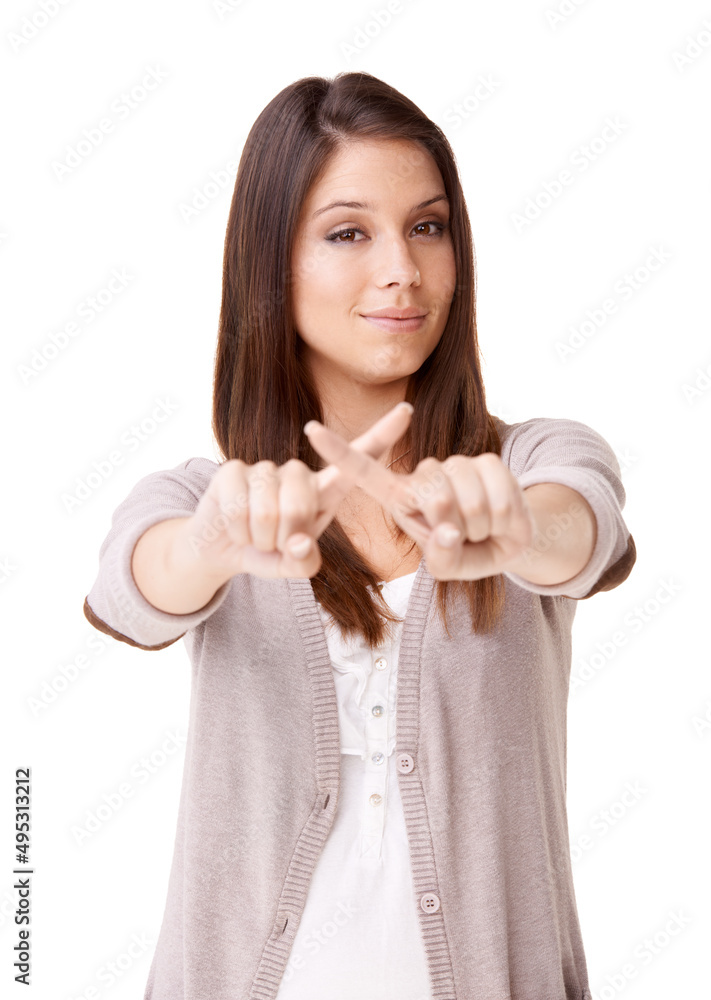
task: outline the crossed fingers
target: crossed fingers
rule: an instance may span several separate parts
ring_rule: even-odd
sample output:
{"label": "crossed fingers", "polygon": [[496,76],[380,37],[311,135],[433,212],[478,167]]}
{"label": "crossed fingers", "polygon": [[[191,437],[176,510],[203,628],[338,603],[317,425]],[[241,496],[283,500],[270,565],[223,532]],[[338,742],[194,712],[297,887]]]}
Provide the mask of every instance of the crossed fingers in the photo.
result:
{"label": "crossed fingers", "polygon": [[[406,495],[403,491],[403,477],[394,475],[377,462],[373,456],[380,457],[401,438],[409,422],[411,412],[398,404],[361,435],[349,444],[339,435],[329,430],[317,421],[309,421],[305,426],[310,441],[322,458],[331,463],[317,473],[319,484],[320,509],[316,522],[316,536],[320,534],[333,516],[334,511],[353,486],[367,483],[378,492],[377,497],[388,510],[398,509]],[[327,435],[331,444],[329,455],[325,454],[320,444]],[[425,522],[421,519],[413,521],[413,529],[422,533]],[[317,443],[311,436],[311,428],[316,428]],[[337,461],[332,458],[334,442]]]}
{"label": "crossed fingers", "polygon": [[[499,573],[531,543],[536,528],[532,514],[517,480],[497,454],[487,453],[473,457],[455,454],[442,463],[433,458],[420,462],[416,472],[408,476],[391,472],[372,457],[317,421],[311,421],[303,428],[314,448],[330,465],[324,473],[329,471],[341,492],[357,484],[391,513],[395,520],[423,549],[429,570],[438,579],[477,579]],[[338,473],[331,469],[339,469],[345,480],[338,481]]]}
{"label": "crossed fingers", "polygon": [[[354,485],[358,485],[396,517],[397,523],[406,522],[408,533],[422,546],[426,543],[431,533],[426,521],[416,510],[416,500],[411,491],[405,484],[403,476],[390,472],[366,452],[356,449],[338,434],[313,419],[305,425],[304,430],[316,451],[332,465],[320,472],[324,475],[323,486],[332,485],[343,495]],[[373,441],[373,450],[381,455],[385,449]]]}

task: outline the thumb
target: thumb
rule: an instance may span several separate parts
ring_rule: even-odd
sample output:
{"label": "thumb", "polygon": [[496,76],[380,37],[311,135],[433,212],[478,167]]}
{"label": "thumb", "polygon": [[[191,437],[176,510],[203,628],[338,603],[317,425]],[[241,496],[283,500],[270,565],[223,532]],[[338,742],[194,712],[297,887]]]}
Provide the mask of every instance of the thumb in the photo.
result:
{"label": "thumb", "polygon": [[428,569],[436,578],[445,580],[450,579],[457,579],[456,573],[461,563],[463,538],[461,530],[450,522],[441,522],[431,532],[426,544],[426,561]]}

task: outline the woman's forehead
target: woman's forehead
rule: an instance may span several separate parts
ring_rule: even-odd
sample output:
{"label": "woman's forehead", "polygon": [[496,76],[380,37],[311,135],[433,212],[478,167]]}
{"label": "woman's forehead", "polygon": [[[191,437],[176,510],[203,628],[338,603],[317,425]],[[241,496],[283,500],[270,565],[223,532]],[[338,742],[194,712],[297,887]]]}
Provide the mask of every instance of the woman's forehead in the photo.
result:
{"label": "woman's forehead", "polygon": [[[377,143],[370,140],[347,150],[341,149],[332,156],[318,179],[312,186],[306,199],[315,218],[334,203],[340,203],[355,209],[376,210],[387,207],[387,198],[408,195],[415,209],[419,203],[444,193],[440,172],[431,154],[414,143],[400,140],[396,142],[383,140]],[[437,191],[431,190],[434,182]]]}

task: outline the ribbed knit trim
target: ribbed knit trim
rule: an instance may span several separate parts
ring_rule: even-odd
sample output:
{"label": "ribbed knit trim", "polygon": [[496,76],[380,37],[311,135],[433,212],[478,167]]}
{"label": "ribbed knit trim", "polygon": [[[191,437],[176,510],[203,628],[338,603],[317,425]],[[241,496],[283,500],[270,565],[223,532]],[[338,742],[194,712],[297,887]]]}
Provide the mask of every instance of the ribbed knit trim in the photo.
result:
{"label": "ribbed knit trim", "polygon": [[310,578],[286,578],[304,646],[314,705],[314,749],[316,765],[317,798],[298,841],[288,869],[279,901],[273,930],[265,945],[248,1000],[275,1000],[297,931],[297,917],[303,912],[312,875],[334,820],[340,786],[340,741],[338,711],[332,667],[323,625],[320,618]]}
{"label": "ribbed knit trim", "polygon": [[[427,570],[423,559],[414,580],[402,631],[398,663],[398,677],[396,697],[397,727],[395,753],[409,753],[415,764],[409,773],[398,772],[399,786],[407,830],[416,906],[429,967],[433,997],[437,1000],[456,1000],[453,969],[445,925],[446,900],[441,895],[437,879],[432,839],[419,767],[419,735],[420,657],[422,641],[436,581]],[[428,913],[423,910],[420,899],[427,893],[437,893],[441,905],[435,913]]]}
{"label": "ribbed knit trim", "polygon": [[[275,1000],[298,929],[296,917],[303,913],[312,876],[334,820],[340,789],[340,738],[337,697],[327,640],[310,579],[288,577],[287,582],[304,645],[314,701],[314,744],[316,764],[317,799],[297,843],[278,904],[274,928],[265,946],[248,1000]],[[434,913],[426,913],[420,904],[424,893],[438,892],[433,847],[418,764],[420,648],[436,581],[428,571],[422,558],[414,579],[403,626],[398,664],[396,753],[409,753],[416,764],[410,773],[397,773],[408,835],[416,906],[429,967],[433,996],[438,1000],[456,1000],[453,971],[444,922],[445,900],[440,899],[440,908]]]}

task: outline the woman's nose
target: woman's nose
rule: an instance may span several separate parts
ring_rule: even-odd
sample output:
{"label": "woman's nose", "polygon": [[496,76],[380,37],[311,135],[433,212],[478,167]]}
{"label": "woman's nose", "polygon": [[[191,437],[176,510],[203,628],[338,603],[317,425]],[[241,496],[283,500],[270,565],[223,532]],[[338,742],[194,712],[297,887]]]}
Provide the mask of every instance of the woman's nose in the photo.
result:
{"label": "woman's nose", "polygon": [[418,265],[411,248],[403,240],[392,240],[383,246],[376,270],[376,280],[378,284],[384,286],[395,282],[403,284],[419,284],[421,280]]}

